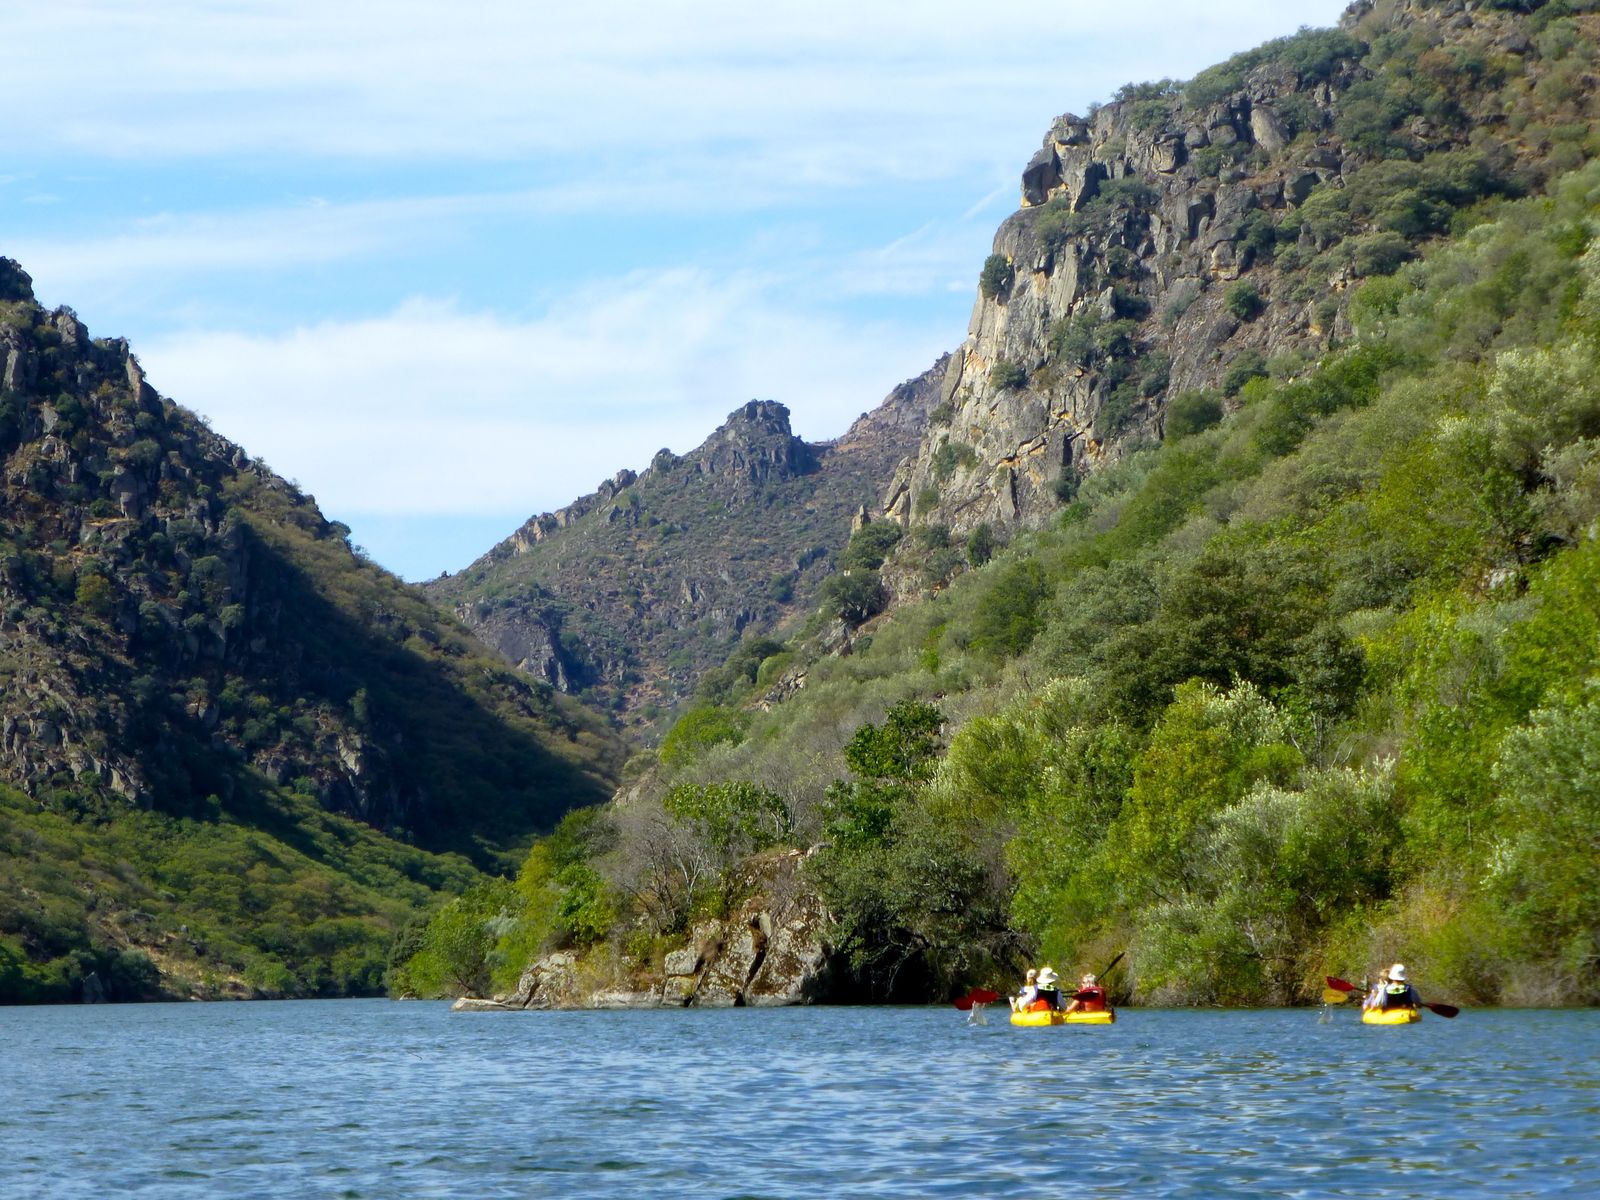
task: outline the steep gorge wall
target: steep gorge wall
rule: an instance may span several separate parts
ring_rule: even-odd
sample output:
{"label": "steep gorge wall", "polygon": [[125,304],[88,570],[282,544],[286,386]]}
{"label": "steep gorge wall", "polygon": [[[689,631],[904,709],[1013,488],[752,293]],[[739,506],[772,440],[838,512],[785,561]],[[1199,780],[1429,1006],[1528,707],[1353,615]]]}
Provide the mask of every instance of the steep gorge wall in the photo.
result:
{"label": "steep gorge wall", "polygon": [[[1346,100],[1373,72],[1361,64],[1371,39],[1386,37],[1434,47],[1446,91],[1454,85],[1445,72],[1463,61],[1501,71],[1538,70],[1518,15],[1456,0],[1431,4],[1389,1],[1353,5],[1339,31],[1321,31],[1317,53],[1241,56],[1233,79],[1217,69],[1198,78],[1207,88],[1146,87],[1085,116],[1058,117],[1022,175],[1021,208],[1003,223],[994,239],[994,277],[976,298],[966,339],[942,377],[941,403],[915,457],[897,472],[884,497],[883,510],[900,523],[942,524],[963,535],[984,522],[999,530],[1040,525],[1052,516],[1084,475],[1161,436],[1170,400],[1196,388],[1237,390],[1228,371],[1245,356],[1317,355],[1348,328],[1341,315],[1348,286],[1362,269],[1359,263],[1308,274],[1303,265],[1328,247],[1329,234],[1299,211],[1387,157],[1415,162],[1468,146],[1508,158],[1536,150],[1503,135],[1506,114],[1490,104],[1449,121],[1404,116],[1381,152],[1350,134]],[[1253,286],[1259,301],[1229,295],[1239,280]]]}

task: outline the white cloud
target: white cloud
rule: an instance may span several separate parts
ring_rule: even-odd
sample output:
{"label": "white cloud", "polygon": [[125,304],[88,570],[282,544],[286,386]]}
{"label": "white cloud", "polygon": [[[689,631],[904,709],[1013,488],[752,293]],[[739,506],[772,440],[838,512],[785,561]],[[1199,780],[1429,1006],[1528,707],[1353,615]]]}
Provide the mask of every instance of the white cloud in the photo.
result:
{"label": "white cloud", "polygon": [[1269,0],[1200,6],[1166,0],[1126,0],[1121,5],[995,0],[980,11],[959,0],[927,0],[915,6],[845,0],[750,4],[745,0],[699,0],[695,3],[594,2],[578,5],[491,0],[468,6],[429,0],[240,0],[168,0],[148,6],[117,0],[70,0],[7,14],[8,81],[16,95],[49,97],[49,119],[13,122],[12,143],[68,145],[95,155],[185,158],[222,154],[503,160],[531,154],[574,153],[615,166],[668,160],[687,146],[783,145],[803,175],[838,182],[875,174],[886,153],[902,156],[890,174],[988,142],[1001,129],[1016,130],[993,100],[1009,95],[1024,120],[1041,128],[1062,102],[1083,104],[1129,78],[1188,72],[1294,22],[1332,20],[1338,0],[1315,0],[1290,13]]}
{"label": "white cloud", "polygon": [[790,405],[797,432],[813,440],[837,435],[901,379],[925,369],[946,346],[891,324],[853,324],[789,307],[778,279],[753,277],[715,278],[701,271],[674,271],[597,283],[542,319],[515,323],[436,301],[415,299],[382,318],[327,323],[274,337],[232,332],[185,332],[147,346],[141,356],[154,386],[209,417],[215,428],[314,492],[329,515],[533,513],[565,504],[623,466],[641,469],[664,444],[681,453],[693,447],[746,399],[773,398]]}

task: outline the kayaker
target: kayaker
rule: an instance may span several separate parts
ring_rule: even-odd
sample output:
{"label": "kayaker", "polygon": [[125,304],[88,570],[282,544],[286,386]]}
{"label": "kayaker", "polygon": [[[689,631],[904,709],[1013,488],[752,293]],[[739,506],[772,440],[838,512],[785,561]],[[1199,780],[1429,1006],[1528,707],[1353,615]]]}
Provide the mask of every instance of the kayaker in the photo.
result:
{"label": "kayaker", "polygon": [[1363,1002],[1363,1009],[1421,1008],[1422,1003],[1420,996],[1408,980],[1406,969],[1402,963],[1395,963],[1385,971],[1380,972],[1379,979]]}
{"label": "kayaker", "polygon": [[1039,999],[1045,1001],[1051,1009],[1059,1009],[1061,1005],[1060,991],[1057,987],[1058,977],[1052,967],[1046,966],[1039,970],[1037,981],[1037,994]]}
{"label": "kayaker", "polygon": [[1029,968],[1025,976],[1025,984],[1017,996],[1011,999],[1011,1006],[1014,1011],[1025,1011],[1038,997],[1037,979],[1038,973],[1035,969]]}
{"label": "kayaker", "polygon": [[1103,1012],[1107,1010],[1107,1000],[1104,988],[1099,985],[1096,976],[1092,973],[1086,973],[1081,977],[1078,990],[1066,1008],[1066,1012]]}

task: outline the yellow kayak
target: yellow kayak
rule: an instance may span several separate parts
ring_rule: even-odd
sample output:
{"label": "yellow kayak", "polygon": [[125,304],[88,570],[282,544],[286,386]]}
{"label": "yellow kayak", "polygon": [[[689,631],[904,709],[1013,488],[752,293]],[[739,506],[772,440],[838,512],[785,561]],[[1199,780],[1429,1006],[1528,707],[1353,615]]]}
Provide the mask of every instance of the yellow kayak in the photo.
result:
{"label": "yellow kayak", "polygon": [[1021,1027],[1041,1027],[1073,1024],[1090,1025],[1107,1025],[1115,1022],[1115,1013],[1111,1011],[1087,1012],[1048,1010],[1013,1012],[1010,1019],[1012,1024]]}
{"label": "yellow kayak", "polygon": [[1413,1023],[1420,1020],[1420,1009],[1406,1007],[1404,1008],[1378,1009],[1367,1009],[1362,1011],[1362,1023],[1372,1025],[1399,1025]]}

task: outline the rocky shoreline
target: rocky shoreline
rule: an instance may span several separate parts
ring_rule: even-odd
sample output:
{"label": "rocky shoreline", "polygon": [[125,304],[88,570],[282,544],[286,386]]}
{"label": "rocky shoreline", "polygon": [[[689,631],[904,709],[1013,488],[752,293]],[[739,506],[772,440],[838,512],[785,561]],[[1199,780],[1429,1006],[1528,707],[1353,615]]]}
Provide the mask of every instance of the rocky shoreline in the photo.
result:
{"label": "rocky shoreline", "polygon": [[828,939],[832,918],[799,869],[806,852],[790,850],[762,856],[747,868],[748,897],[721,919],[700,921],[691,927],[685,944],[646,968],[625,969],[618,963],[593,961],[567,949],[546,954],[526,966],[514,991],[490,997],[461,997],[452,1011],[514,1011],[532,1009],[611,1009],[778,1007],[812,1004],[830,999],[836,985],[835,952]]}

